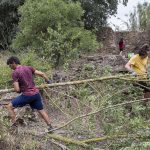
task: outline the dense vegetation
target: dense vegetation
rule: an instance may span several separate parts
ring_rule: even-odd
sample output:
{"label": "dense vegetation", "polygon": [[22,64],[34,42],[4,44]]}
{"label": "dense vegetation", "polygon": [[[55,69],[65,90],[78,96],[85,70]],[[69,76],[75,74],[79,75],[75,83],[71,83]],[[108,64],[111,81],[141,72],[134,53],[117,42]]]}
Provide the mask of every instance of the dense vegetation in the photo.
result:
{"label": "dense vegetation", "polygon": [[[10,70],[6,64],[7,57],[13,54],[17,55],[21,60],[21,64],[31,65],[48,74],[49,78],[51,78],[51,71],[52,67],[61,65],[65,63],[70,62],[75,58],[78,58],[82,52],[83,53],[96,50],[99,46],[96,40],[95,34],[97,30],[100,30],[102,26],[107,26],[107,16],[117,13],[116,12],[119,1],[117,0],[85,0],[41,0],[16,0],[12,1],[8,0],[0,0],[0,6],[1,10],[0,17],[0,33],[1,49],[9,49],[10,51],[3,52],[0,56],[0,85],[2,89],[12,87],[10,79],[11,79]],[[149,140],[150,134],[149,107],[149,103],[138,102],[123,104],[132,101],[143,99],[143,91],[138,87],[133,86],[132,78],[126,78],[124,79],[114,79],[90,82],[79,85],[74,85],[44,89],[43,92],[47,100],[47,108],[51,108],[49,114],[58,113],[55,117],[58,122],[61,117],[63,118],[58,126],[65,122],[69,121],[75,117],[98,111],[97,112],[76,120],[71,123],[67,126],[63,128],[65,130],[64,137],[72,138],[81,141],[87,139],[100,137],[100,139],[89,144],[88,149],[77,145],[63,143],[68,149],[75,150],[89,149],[92,150],[102,149],[119,150],[128,150],[139,149],[146,150],[150,148],[150,144]],[[0,146],[3,145],[8,149],[34,150],[41,149],[43,145],[49,149],[48,144],[54,140],[49,140],[49,137],[39,137],[34,135],[35,131],[28,133],[29,128],[28,127],[24,134],[20,133],[16,134],[12,134],[7,130],[10,126],[10,122],[4,118],[6,112],[5,109],[1,109],[0,114]],[[108,66],[103,69],[101,73],[91,64],[85,64],[78,75],[74,80],[81,80],[87,78],[97,78],[100,76],[110,76],[113,74],[111,68]],[[141,17],[140,29],[145,30],[148,26],[148,20],[145,26],[145,19],[143,14]],[[139,13],[148,12],[149,4],[143,6],[139,6]],[[38,85],[44,82],[40,78],[35,78],[36,82]],[[125,6],[128,0],[123,0],[122,2]],[[69,73],[70,70],[66,67],[65,70]]]}

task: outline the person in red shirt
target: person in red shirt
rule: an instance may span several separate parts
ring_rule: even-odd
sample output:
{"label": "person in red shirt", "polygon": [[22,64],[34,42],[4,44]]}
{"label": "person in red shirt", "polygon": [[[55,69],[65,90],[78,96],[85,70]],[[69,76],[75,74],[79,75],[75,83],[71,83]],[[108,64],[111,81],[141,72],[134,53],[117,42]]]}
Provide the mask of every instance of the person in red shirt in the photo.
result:
{"label": "person in red shirt", "polygon": [[119,45],[120,55],[122,55],[122,51],[124,50],[125,46],[123,38],[121,38],[119,42]]}
{"label": "person in red shirt", "polygon": [[20,60],[16,57],[12,56],[7,60],[7,64],[13,71],[12,70],[12,75],[14,90],[18,93],[22,93],[11,101],[7,106],[7,108],[11,116],[13,125],[15,125],[16,121],[16,115],[14,109],[14,108],[21,107],[22,107],[28,104],[29,106],[30,104],[31,109],[36,109],[42,117],[48,126],[49,133],[50,132],[52,132],[52,129],[51,122],[47,113],[44,109],[43,106],[43,104],[41,96],[39,92],[39,89],[35,86],[34,79],[34,75],[40,76],[41,77],[45,79],[46,83],[50,84],[50,82],[48,78],[45,73],[42,72],[37,70],[30,66],[25,66],[20,64]]}

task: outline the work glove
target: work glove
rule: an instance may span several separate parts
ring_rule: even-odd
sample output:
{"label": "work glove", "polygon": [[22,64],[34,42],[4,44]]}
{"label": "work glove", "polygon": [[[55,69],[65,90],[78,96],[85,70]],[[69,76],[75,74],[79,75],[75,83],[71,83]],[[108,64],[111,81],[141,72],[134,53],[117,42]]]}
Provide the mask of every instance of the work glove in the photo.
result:
{"label": "work glove", "polygon": [[137,76],[136,72],[135,72],[132,70],[130,70],[131,75],[133,76]]}
{"label": "work glove", "polygon": [[48,84],[52,84],[53,83],[52,80],[44,81]]}
{"label": "work glove", "polygon": [[134,71],[130,74],[133,76],[137,76],[137,75]]}

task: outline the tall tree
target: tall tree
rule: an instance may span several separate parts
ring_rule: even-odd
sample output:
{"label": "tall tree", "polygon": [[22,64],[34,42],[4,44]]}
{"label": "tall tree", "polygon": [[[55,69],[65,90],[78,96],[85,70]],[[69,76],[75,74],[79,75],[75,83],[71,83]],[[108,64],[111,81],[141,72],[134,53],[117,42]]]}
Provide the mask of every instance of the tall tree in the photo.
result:
{"label": "tall tree", "polygon": [[128,0],[74,0],[72,1],[77,1],[81,2],[81,5],[85,12],[83,18],[85,25],[86,28],[89,29],[97,28],[98,29],[102,27],[103,26],[107,25],[107,19],[109,15],[115,15],[113,14],[117,13],[117,7],[119,3],[123,3],[125,5],[127,4]]}
{"label": "tall tree", "polygon": [[148,23],[149,25],[150,16],[150,4],[146,2],[142,4],[139,3],[135,9],[134,8],[134,12],[130,13],[129,18],[130,29],[133,30],[139,30],[144,31],[148,29],[149,27]]}
{"label": "tall tree", "polygon": [[11,42],[11,41],[15,34],[17,29],[17,25],[19,20],[19,17],[17,11],[18,7],[23,4],[24,0],[0,0],[0,49],[7,49],[9,46]]}
{"label": "tall tree", "polygon": [[37,50],[38,54],[50,60],[53,64],[58,65],[68,59],[78,55],[82,51],[88,51],[96,49],[98,45],[97,44],[95,35],[91,32],[84,29],[83,23],[81,17],[83,14],[83,10],[79,2],[66,2],[63,0],[33,0],[26,0],[23,6],[19,10],[21,16],[19,26],[20,32],[17,33],[16,38],[13,43],[13,47],[21,49],[29,47]]}
{"label": "tall tree", "polygon": [[149,6],[147,2],[146,2],[142,4],[138,4],[137,7],[138,15],[139,25],[139,29],[142,30],[146,30],[147,26],[148,16],[148,10]]}
{"label": "tall tree", "polygon": [[129,18],[130,26],[129,27],[131,31],[136,31],[138,29],[138,25],[137,14],[136,8],[134,8],[134,12],[132,14],[131,12]]}

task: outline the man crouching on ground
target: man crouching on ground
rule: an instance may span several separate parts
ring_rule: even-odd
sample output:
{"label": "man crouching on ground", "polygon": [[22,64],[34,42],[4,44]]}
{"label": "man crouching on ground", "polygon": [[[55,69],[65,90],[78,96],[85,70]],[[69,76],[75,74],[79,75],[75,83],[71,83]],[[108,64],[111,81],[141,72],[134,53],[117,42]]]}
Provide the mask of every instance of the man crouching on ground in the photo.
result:
{"label": "man crouching on ground", "polygon": [[24,105],[29,104],[32,109],[36,109],[42,117],[48,126],[48,130],[51,131],[52,129],[51,123],[47,113],[46,112],[43,108],[43,105],[41,96],[39,92],[39,89],[35,87],[34,78],[33,80],[33,75],[37,75],[45,79],[46,82],[49,83],[49,80],[47,76],[42,72],[37,70],[30,66],[24,66],[20,64],[20,60],[16,57],[12,56],[7,61],[7,65],[13,70],[12,73],[13,84],[15,92],[20,93],[21,93],[21,95],[13,99],[7,106],[7,108],[10,114],[12,119],[12,123],[15,124],[16,120],[16,115],[14,109],[14,108],[26,106]]}

